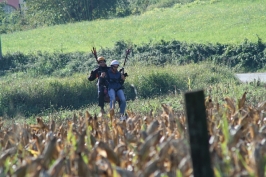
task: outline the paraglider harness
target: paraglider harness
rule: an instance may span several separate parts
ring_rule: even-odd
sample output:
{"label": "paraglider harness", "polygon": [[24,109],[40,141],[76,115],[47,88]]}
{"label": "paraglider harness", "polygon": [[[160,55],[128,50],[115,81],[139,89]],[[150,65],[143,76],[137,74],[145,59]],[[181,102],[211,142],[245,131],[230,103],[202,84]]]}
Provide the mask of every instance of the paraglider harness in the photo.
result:
{"label": "paraglider harness", "polygon": [[[124,89],[123,83],[122,83],[121,79],[110,79],[108,71],[108,69],[106,73],[107,78],[106,78],[108,83],[110,83],[119,82],[123,85],[122,86],[121,88],[115,90],[115,93],[117,93],[118,90],[123,89]],[[123,67],[118,71],[126,77],[128,77],[128,74],[126,73],[124,73],[124,69],[126,62],[128,58],[129,52],[130,54],[130,49],[127,49],[126,51],[126,55],[124,60]],[[104,89],[104,102],[108,103],[110,102],[110,98],[108,92],[108,84],[105,84],[103,85]],[[93,47],[92,52],[95,58],[97,63],[98,63],[97,56],[96,48]],[[98,81],[102,71],[100,70],[98,74]],[[120,101],[118,96],[116,95],[116,101]]]}

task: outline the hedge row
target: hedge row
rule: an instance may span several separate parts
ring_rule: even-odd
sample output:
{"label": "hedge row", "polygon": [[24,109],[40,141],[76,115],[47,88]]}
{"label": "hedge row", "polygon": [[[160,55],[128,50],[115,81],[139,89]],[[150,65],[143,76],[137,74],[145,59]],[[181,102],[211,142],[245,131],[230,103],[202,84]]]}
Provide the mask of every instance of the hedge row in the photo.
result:
{"label": "hedge row", "polygon": [[[125,41],[120,41],[116,42],[113,48],[100,49],[98,52],[99,55],[103,55],[107,60],[109,62],[114,59],[122,61],[125,57],[125,51],[128,47],[130,45],[131,51],[127,65],[132,65],[139,63],[146,65],[152,64],[156,65],[173,64],[181,65],[191,63],[197,63],[203,61],[213,61],[214,63],[225,64],[229,67],[231,67],[238,71],[249,72],[255,71],[263,68],[266,61],[266,52],[265,45],[259,37],[257,43],[252,43],[246,40],[241,44],[237,45],[225,44],[193,44],[177,41],[163,41],[155,44],[149,43],[141,46],[127,44]],[[3,75],[10,72],[27,72],[35,76],[41,75],[56,76],[69,76],[78,72],[79,73],[89,72],[96,64],[94,56],[90,53],[79,52],[69,53],[54,52],[56,53],[39,52],[27,54],[18,52],[14,53],[9,53],[3,56],[3,60],[0,60],[0,74]]]}

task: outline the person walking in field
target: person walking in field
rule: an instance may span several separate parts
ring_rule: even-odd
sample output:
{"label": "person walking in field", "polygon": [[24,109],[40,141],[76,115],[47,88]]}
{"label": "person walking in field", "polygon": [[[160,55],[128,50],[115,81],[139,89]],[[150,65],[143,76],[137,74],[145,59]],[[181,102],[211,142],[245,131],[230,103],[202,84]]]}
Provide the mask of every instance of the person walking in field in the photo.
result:
{"label": "person walking in field", "polygon": [[103,114],[105,113],[104,106],[104,98],[105,94],[104,91],[106,87],[106,85],[100,80],[103,79],[106,73],[110,67],[109,68],[106,64],[106,61],[104,57],[101,56],[97,58],[98,67],[96,68],[92,71],[91,72],[88,78],[89,81],[94,81],[97,77],[98,79],[97,83],[98,95],[98,106],[100,107],[102,115]]}
{"label": "person walking in field", "polygon": [[126,100],[123,89],[124,89],[123,83],[124,85],[125,78],[124,74],[118,71],[119,63],[117,60],[113,60],[110,65],[111,65],[109,69],[107,71],[105,75],[104,74],[101,76],[105,77],[105,82],[107,83],[108,87],[108,94],[110,98],[110,109],[115,108],[116,95],[119,99],[119,105],[120,111],[119,109],[120,116],[120,120],[126,120],[125,109],[126,111]]}

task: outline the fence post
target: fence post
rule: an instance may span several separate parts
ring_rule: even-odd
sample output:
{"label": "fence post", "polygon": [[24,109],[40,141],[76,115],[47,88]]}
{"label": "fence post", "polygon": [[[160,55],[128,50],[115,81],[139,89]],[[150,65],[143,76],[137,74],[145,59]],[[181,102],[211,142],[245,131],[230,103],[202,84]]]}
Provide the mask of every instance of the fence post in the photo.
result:
{"label": "fence post", "polygon": [[2,51],[1,38],[1,34],[0,36],[0,61],[2,58]]}
{"label": "fence post", "polygon": [[214,177],[214,175],[211,163],[209,148],[209,141],[207,128],[207,124],[204,100],[204,94],[203,90],[197,90],[199,91],[195,91],[187,92],[185,94],[185,102],[186,116],[188,128],[191,155],[193,167],[193,171],[194,177]]}

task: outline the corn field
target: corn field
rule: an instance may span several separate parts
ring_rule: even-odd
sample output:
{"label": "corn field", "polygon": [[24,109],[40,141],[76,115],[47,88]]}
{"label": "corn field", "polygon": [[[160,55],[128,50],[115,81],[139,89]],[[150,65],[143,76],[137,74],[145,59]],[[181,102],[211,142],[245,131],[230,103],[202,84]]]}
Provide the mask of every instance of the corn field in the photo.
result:
{"label": "corn field", "polygon": [[[31,177],[39,176],[50,177],[86,177],[95,176],[110,177],[114,176],[121,177],[137,177],[182,176],[186,177],[193,176],[193,172],[188,137],[186,118],[184,111],[175,111],[169,105],[161,103],[162,111],[157,113],[152,110],[146,115],[139,114],[137,111],[127,110],[128,120],[120,121],[115,110],[111,109],[108,114],[91,115],[88,111],[81,113],[74,113],[72,117],[63,120],[51,117],[50,121],[46,121],[41,117],[36,117],[36,124],[18,123],[7,124],[5,120],[1,120],[0,143],[1,147],[0,164],[0,176]],[[213,101],[211,97],[206,97],[205,105],[207,116],[211,162],[216,176],[257,176],[261,177],[265,176],[266,134],[266,120],[265,116],[266,102],[261,102],[256,106],[249,105],[246,96],[246,91],[241,98],[236,100],[229,97],[224,97],[224,104]]]}

